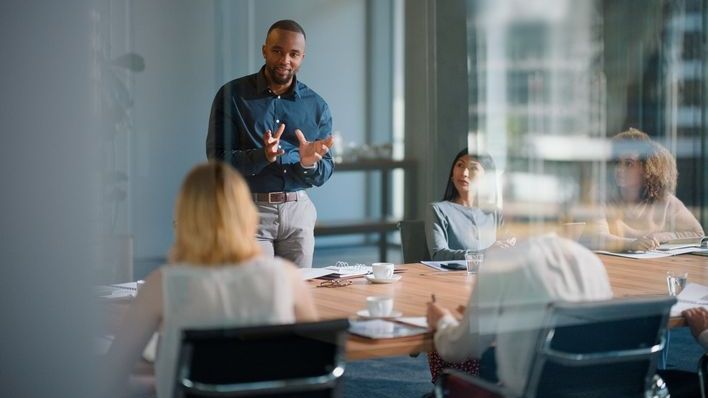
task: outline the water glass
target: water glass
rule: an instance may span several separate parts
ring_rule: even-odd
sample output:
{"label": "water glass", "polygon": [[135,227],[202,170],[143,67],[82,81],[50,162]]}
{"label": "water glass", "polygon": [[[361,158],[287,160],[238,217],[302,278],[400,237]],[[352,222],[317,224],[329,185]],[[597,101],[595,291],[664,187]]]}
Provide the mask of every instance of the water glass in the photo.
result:
{"label": "water glass", "polygon": [[474,274],[478,272],[480,266],[484,259],[484,253],[480,252],[466,252],[465,256],[467,271],[468,274]]}
{"label": "water glass", "polygon": [[670,296],[676,296],[682,291],[686,284],[687,280],[687,272],[677,272],[669,271],[666,275],[666,279],[668,291]]}

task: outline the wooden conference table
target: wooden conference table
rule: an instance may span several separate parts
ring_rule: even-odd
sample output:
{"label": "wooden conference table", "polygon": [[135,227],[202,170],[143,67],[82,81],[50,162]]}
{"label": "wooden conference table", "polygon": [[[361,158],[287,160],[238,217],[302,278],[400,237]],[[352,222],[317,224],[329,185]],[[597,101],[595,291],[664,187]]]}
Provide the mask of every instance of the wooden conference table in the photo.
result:
{"label": "wooden conference table", "polygon": [[[310,281],[313,297],[320,316],[324,319],[344,318],[356,316],[357,311],[366,308],[366,297],[374,295],[386,295],[394,298],[394,309],[402,312],[404,316],[425,316],[426,304],[434,292],[438,303],[454,311],[457,306],[466,304],[471,291],[471,284],[475,276],[469,276],[464,272],[453,272],[439,271],[421,264],[402,264],[405,270],[400,281],[392,284],[372,284],[363,278],[353,279],[350,286],[331,288],[320,288],[318,280]],[[599,255],[606,267],[614,294],[616,298],[652,295],[667,295],[666,272],[670,270],[688,273],[688,282],[708,285],[708,257],[686,254],[677,256],[646,260],[639,260],[606,255]],[[432,347],[432,335],[428,334],[396,339],[373,340],[351,335],[347,343],[347,360],[353,360],[403,355],[429,351]],[[685,325],[683,318],[679,316],[670,318],[670,327],[680,327]]]}

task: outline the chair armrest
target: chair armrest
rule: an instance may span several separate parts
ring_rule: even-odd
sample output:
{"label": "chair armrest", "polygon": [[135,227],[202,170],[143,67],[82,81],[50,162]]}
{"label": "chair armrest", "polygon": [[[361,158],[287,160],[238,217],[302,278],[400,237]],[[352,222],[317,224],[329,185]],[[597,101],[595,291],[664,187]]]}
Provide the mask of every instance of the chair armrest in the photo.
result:
{"label": "chair armrest", "polygon": [[445,369],[435,386],[435,397],[441,398],[446,397],[452,398],[459,397],[468,397],[473,396],[477,398],[507,398],[516,397],[508,389],[502,386],[468,374],[457,370],[449,369]]}
{"label": "chair armrest", "polygon": [[708,353],[704,353],[702,357],[699,359],[697,372],[698,374],[701,392],[701,398],[708,398]]}

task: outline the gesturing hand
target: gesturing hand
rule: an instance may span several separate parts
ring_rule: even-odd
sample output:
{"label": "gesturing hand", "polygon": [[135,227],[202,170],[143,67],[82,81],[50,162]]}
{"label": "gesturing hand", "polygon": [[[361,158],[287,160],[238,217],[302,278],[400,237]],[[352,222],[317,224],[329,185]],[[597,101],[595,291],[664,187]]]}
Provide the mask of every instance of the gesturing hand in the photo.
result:
{"label": "gesturing hand", "polygon": [[271,163],[275,161],[277,157],[283,155],[284,151],[280,149],[279,142],[285,128],[285,124],[280,124],[274,136],[270,130],[266,131],[263,137],[264,143],[264,148],[266,159]]}
{"label": "gesturing hand", "polygon": [[301,130],[297,129],[296,128],[295,133],[299,141],[300,162],[303,167],[311,167],[320,160],[329,150],[333,144],[333,138],[331,135],[325,139],[312,142],[307,141]]}

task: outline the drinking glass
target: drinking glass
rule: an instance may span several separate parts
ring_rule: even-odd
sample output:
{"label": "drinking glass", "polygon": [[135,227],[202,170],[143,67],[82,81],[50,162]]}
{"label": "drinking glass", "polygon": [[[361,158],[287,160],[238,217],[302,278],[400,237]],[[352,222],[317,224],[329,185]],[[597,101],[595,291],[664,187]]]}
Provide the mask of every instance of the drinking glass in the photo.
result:
{"label": "drinking glass", "polygon": [[467,268],[467,274],[474,274],[478,272],[480,266],[484,259],[484,254],[481,252],[467,252],[465,255],[466,264]]}
{"label": "drinking glass", "polygon": [[681,272],[668,271],[666,275],[666,279],[668,291],[670,296],[676,296],[682,291],[686,284],[687,280],[687,273],[685,272],[681,273]]}

